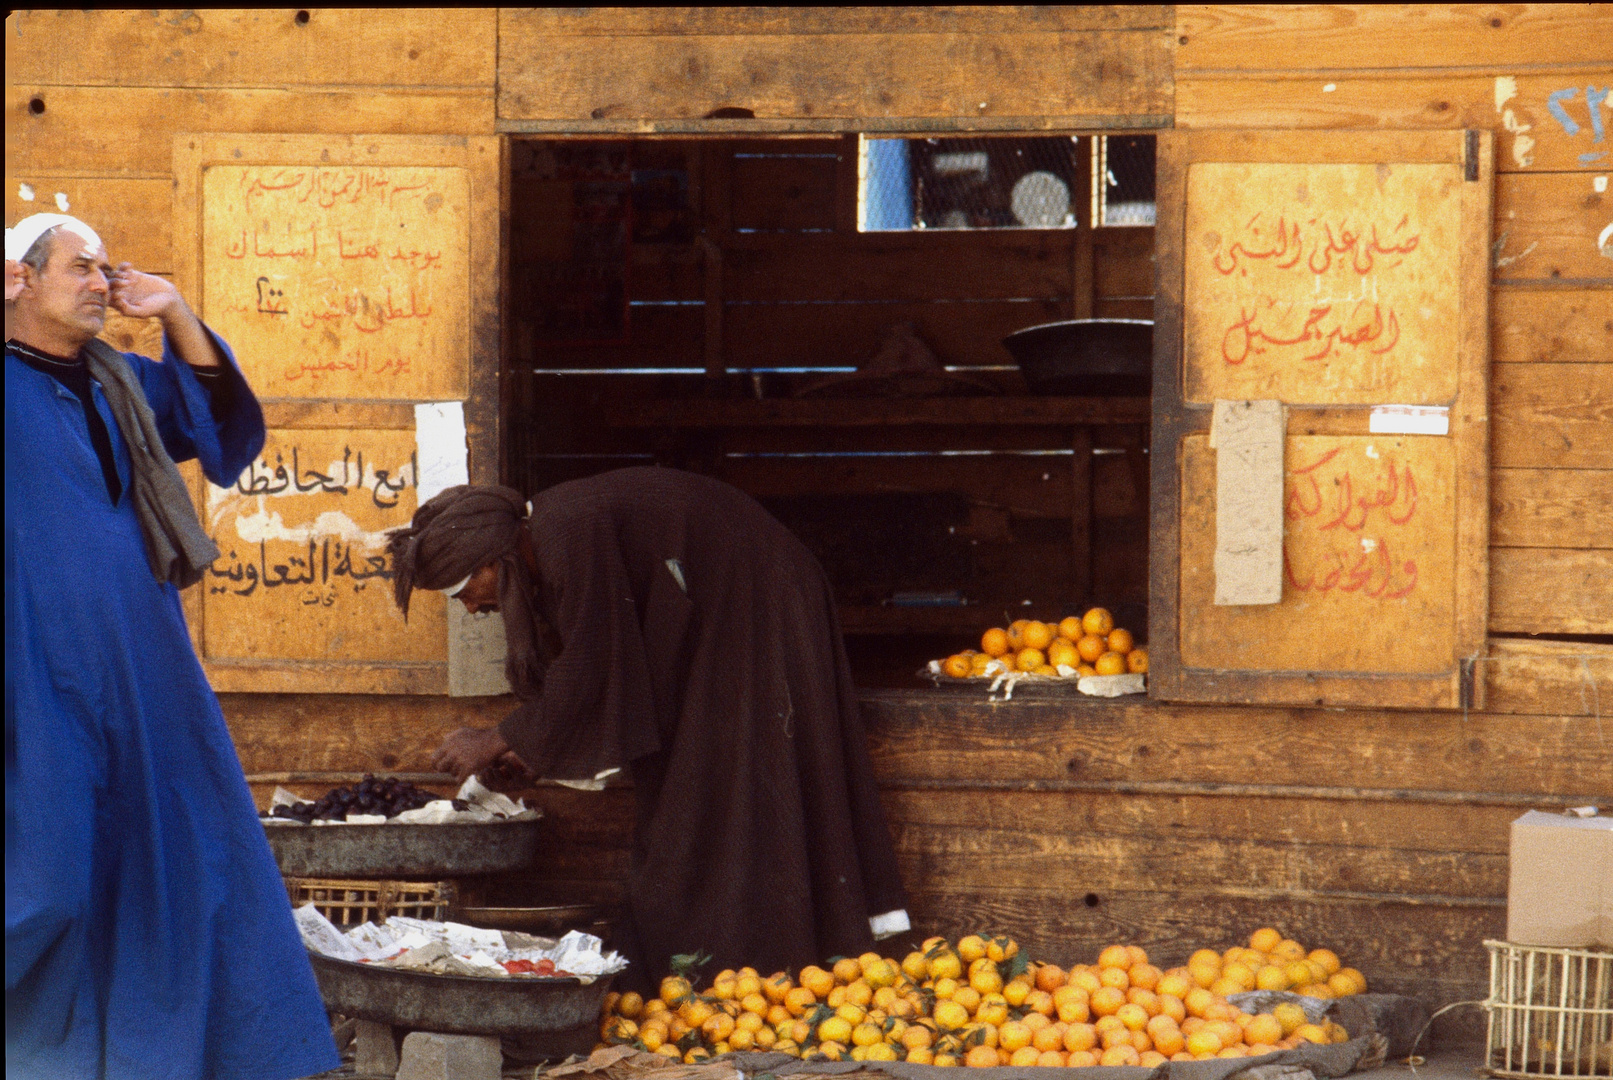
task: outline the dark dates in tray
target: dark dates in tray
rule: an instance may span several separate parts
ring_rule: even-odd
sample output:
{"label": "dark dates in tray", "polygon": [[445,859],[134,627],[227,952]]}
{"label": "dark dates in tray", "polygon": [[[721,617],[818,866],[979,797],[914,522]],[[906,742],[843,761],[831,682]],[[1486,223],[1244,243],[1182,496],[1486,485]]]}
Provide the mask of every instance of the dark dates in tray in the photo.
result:
{"label": "dark dates in tray", "polygon": [[[416,787],[413,783],[393,778],[380,779],[367,774],[358,785],[333,788],[314,802],[300,802],[291,806],[277,806],[266,816],[295,820],[306,824],[316,820],[345,821],[349,814],[380,815],[390,818],[406,811],[423,807],[429,802],[442,799],[442,795]],[[466,810],[469,804],[461,800],[453,799],[454,810]]]}

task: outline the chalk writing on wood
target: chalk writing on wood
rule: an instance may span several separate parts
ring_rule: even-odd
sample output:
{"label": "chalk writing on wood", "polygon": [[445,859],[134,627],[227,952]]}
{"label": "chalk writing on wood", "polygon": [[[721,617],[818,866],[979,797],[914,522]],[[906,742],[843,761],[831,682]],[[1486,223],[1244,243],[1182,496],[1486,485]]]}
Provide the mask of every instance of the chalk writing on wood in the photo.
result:
{"label": "chalk writing on wood", "polygon": [[468,385],[469,181],[465,169],[444,167],[325,168],[308,166],[210,165],[203,171],[203,315],[234,347],[252,384],[263,398],[408,399],[464,398]]}
{"label": "chalk writing on wood", "polygon": [[1455,395],[1461,175],[1452,165],[1206,163],[1189,166],[1187,206],[1184,331],[1187,400],[1276,398],[1289,404],[1443,403]]}
{"label": "chalk writing on wood", "polygon": [[432,661],[442,659],[446,605],[439,593],[416,592],[407,624],[392,601],[392,570],[385,549],[385,530],[409,523],[417,503],[414,433],[407,431],[272,430],[263,453],[230,488],[207,487],[206,523],[221,552],[203,579],[203,644],[207,659]]}
{"label": "chalk writing on wood", "polygon": [[[1264,608],[1214,606],[1213,545],[1208,530],[1184,528],[1182,554],[1182,658],[1188,666],[1244,670],[1299,671],[1428,672],[1446,671],[1452,663],[1454,612],[1454,550],[1449,531],[1454,512],[1454,449],[1450,439],[1425,436],[1290,436],[1285,447],[1282,600]],[[1203,436],[1191,436],[1184,443],[1184,522],[1214,519],[1215,457]]]}

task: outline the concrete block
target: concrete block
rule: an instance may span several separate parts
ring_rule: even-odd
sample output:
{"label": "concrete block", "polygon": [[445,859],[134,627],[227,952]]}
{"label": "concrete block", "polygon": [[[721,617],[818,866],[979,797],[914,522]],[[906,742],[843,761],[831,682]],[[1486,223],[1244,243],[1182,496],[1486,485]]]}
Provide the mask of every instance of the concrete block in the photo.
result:
{"label": "concrete block", "polygon": [[501,1080],[502,1058],[500,1042],[497,1038],[412,1031],[403,1041],[401,1062],[396,1074],[398,1080]]}
{"label": "concrete block", "polygon": [[399,1068],[399,1055],[393,1030],[390,1025],[359,1019],[354,1022],[354,1069],[357,1074],[371,1076],[393,1076]]}

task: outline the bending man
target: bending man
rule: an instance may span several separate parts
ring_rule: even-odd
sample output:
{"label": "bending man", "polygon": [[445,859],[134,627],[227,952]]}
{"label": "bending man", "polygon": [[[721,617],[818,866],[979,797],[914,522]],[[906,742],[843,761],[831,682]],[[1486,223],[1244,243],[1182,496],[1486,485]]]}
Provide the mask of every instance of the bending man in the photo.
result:
{"label": "bending man", "polygon": [[716,479],[646,466],[556,485],[534,498],[529,518],[519,493],[499,486],[452,487],[420,507],[411,527],[392,534],[397,603],[406,611],[413,587],[443,588],[473,611],[499,610],[507,630],[509,680],[523,704],[495,730],[460,729],[438,750],[437,765],[464,778],[511,751],[535,775],[579,779],[626,767],[634,784],[637,818],[628,884],[629,924],[618,936],[640,987],[667,970],[671,955],[705,950],[716,969],[752,965],[765,972],[870,949],[872,915],[906,930],[905,903],[877,794],[828,582],[806,547],[749,497]]}
{"label": "bending man", "polygon": [[[8,332],[5,363],[6,1060],[10,1076],[32,1078],[288,1078],[334,1068],[338,1061],[311,968],[219,707],[192,649],[176,589],[194,583],[218,552],[199,524],[175,462],[196,458],[212,483],[229,486],[264,445],[263,414],[223,342],[204,328],[170,283],[122,264],[114,270],[97,235],[80,221],[59,215],[34,215],[6,233]],[[129,317],[160,319],[165,343],[162,361],[117,352],[98,340],[109,306]]]}

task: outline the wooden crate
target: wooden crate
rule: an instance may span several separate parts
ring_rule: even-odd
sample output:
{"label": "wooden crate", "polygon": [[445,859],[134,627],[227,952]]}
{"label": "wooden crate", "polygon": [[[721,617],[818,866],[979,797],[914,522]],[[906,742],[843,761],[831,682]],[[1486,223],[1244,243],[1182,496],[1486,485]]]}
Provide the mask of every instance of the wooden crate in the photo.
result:
{"label": "wooden crate", "polygon": [[1533,947],[1490,940],[1491,982],[1485,1072],[1496,1077],[1580,1077],[1607,1076],[1613,1073],[1613,952],[1603,950]]}
{"label": "wooden crate", "polygon": [[382,922],[392,915],[435,920],[444,919],[455,896],[455,888],[452,882],[412,882],[323,879],[286,877],[285,881],[292,904],[295,908],[310,903],[333,924],[342,930],[368,922]]}

